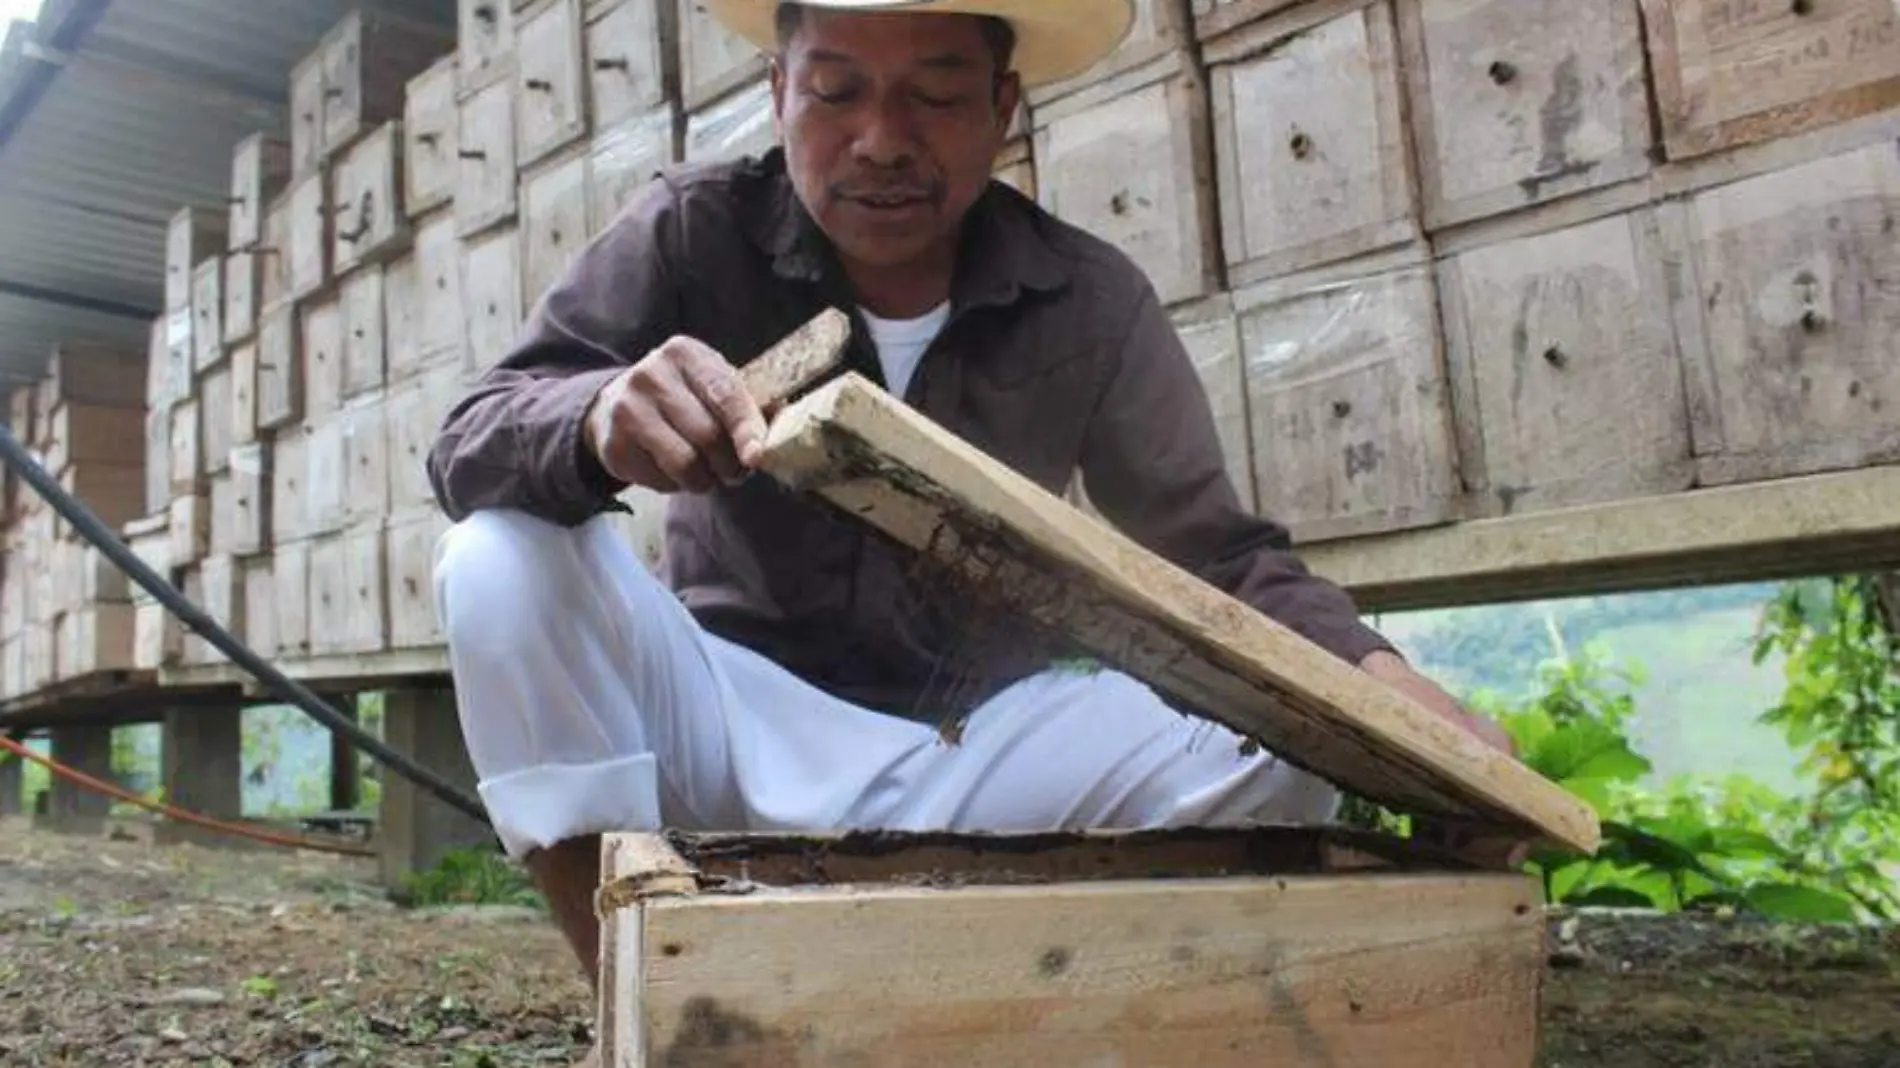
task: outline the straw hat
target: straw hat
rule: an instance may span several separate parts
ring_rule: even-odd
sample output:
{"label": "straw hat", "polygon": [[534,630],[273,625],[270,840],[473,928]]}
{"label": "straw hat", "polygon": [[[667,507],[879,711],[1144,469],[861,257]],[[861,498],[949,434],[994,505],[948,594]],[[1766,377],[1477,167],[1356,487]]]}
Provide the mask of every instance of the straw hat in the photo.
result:
{"label": "straw hat", "polygon": [[[1012,24],[1018,36],[1013,65],[1026,86],[1045,85],[1080,73],[1116,49],[1131,27],[1134,15],[1131,0],[804,0],[805,6],[843,11],[942,14],[996,15]],[[779,0],[702,0],[706,10],[716,19],[769,55],[777,50],[775,15]]]}

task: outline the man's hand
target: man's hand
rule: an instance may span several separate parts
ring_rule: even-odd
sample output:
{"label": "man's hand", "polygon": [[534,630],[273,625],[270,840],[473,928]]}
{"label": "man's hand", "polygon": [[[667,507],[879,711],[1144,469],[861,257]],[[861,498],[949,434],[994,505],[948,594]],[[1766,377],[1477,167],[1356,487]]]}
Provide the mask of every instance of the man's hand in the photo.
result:
{"label": "man's hand", "polygon": [[766,432],[765,418],[737,372],[717,351],[694,339],[675,336],[608,383],[596,396],[586,415],[586,442],[610,474],[621,481],[664,493],[680,491],[698,493],[741,482],[759,460]]}
{"label": "man's hand", "polygon": [[1371,654],[1361,661],[1361,668],[1431,711],[1471,732],[1495,748],[1512,756],[1516,756],[1516,746],[1508,733],[1497,723],[1469,711],[1454,697],[1431,680],[1415,670],[1400,657],[1388,651],[1382,650]]}

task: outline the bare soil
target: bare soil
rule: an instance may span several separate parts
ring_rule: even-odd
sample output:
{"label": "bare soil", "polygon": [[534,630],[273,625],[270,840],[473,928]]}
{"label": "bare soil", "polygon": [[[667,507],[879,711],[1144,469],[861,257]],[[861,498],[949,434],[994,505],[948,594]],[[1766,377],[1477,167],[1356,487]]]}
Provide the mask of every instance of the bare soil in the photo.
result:
{"label": "bare soil", "polygon": [[[277,850],[232,851],[53,835],[0,828],[0,1065],[22,1068],[75,1065],[502,1068],[571,1064],[589,1048],[592,1012],[585,985],[552,927],[532,911],[512,907],[403,910],[384,899],[369,862]],[[1738,919],[1557,914],[1552,917],[1553,964],[1546,981],[1543,1068],[1891,1068],[1900,1065],[1900,933],[1786,926]]]}

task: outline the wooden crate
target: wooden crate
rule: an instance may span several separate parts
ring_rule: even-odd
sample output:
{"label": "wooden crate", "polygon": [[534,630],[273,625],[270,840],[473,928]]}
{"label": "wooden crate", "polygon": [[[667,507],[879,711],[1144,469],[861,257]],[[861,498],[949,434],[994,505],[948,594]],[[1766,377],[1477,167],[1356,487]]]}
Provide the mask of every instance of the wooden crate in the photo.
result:
{"label": "wooden crate", "polygon": [[[123,463],[94,462],[74,465],[60,475],[58,481],[66,492],[81,499],[101,522],[114,530],[146,514],[146,470],[142,460]],[[57,517],[54,536],[63,539],[78,536],[64,517]]]}
{"label": "wooden crate", "polygon": [[272,443],[270,483],[269,523],[273,543],[281,549],[282,544],[305,539],[311,532],[307,496],[304,488],[309,474],[306,443],[309,434],[298,428],[277,433]]}
{"label": "wooden crate", "polygon": [[277,655],[294,659],[310,656],[310,578],[311,542],[302,540],[286,541],[280,539],[274,547],[272,565]]}
{"label": "wooden crate", "polygon": [[583,64],[584,46],[583,26],[579,0],[539,0],[517,15],[517,60],[514,81],[516,106],[514,127],[516,164],[525,170],[587,136],[589,125],[587,98],[589,79]]}
{"label": "wooden crate", "polygon": [[160,603],[153,601],[134,606],[133,668],[140,670],[153,671],[178,664],[182,656],[186,626]]}
{"label": "wooden crate", "polygon": [[66,612],[57,620],[54,647],[54,678],[45,681],[60,681],[84,678],[102,672],[131,670],[134,662],[135,608],[128,603],[95,605]]}
{"label": "wooden crate", "polygon": [[273,557],[263,556],[239,560],[240,584],[243,596],[242,618],[245,628],[236,635],[251,648],[266,656],[276,656],[280,650],[277,632],[276,575]]}
{"label": "wooden crate", "polygon": [[205,485],[205,453],[203,449],[203,426],[198,417],[198,398],[171,406],[171,494],[175,496],[196,492]]}
{"label": "wooden crate", "polygon": [[687,115],[681,158],[688,162],[703,162],[736,159],[743,156],[764,154],[777,142],[773,124],[769,82],[761,78]]}
{"label": "wooden crate", "polygon": [[455,57],[445,57],[412,79],[406,91],[403,124],[403,209],[412,221],[449,203],[455,194],[458,173],[459,111],[457,106]]}
{"label": "wooden crate", "polygon": [[646,184],[665,167],[681,160],[683,128],[677,110],[669,103],[599,131],[591,142],[587,169],[589,240],[611,227],[635,191]]}
{"label": "wooden crate", "polygon": [[1234,488],[1244,507],[1251,509],[1256,506],[1256,491],[1249,426],[1245,364],[1241,357],[1239,327],[1230,296],[1225,294],[1177,310],[1172,320],[1207,394],[1219,442]]}
{"label": "wooden crate", "polygon": [[261,305],[263,280],[266,260],[273,258],[272,254],[261,250],[261,245],[253,245],[253,251],[232,252],[224,258],[222,338],[226,345],[238,344],[251,340],[256,330],[258,309]]}
{"label": "wooden crate", "polygon": [[285,300],[265,309],[261,315],[257,344],[256,395],[256,424],[259,431],[273,431],[300,423],[303,419],[305,398],[303,346],[303,317],[294,301]]}
{"label": "wooden crate", "polygon": [[1222,242],[1231,284],[1242,284],[1359,257],[1422,239],[1392,13],[1387,0],[1323,0],[1250,23],[1206,43]]}
{"label": "wooden crate", "polygon": [[1664,143],[1668,157],[1682,159],[1801,133],[1900,105],[1900,17],[1890,0],[1787,0],[1783,2],[1739,2],[1735,0],[1640,0],[1647,27]]}
{"label": "wooden crate", "polygon": [[383,393],[379,390],[351,400],[338,417],[343,441],[344,464],[343,481],[343,521],[351,525],[383,520],[389,510],[389,441]]}
{"label": "wooden crate", "polygon": [[286,295],[300,300],[313,297],[327,288],[333,278],[332,249],[334,214],[329,196],[329,181],[327,168],[319,167],[294,181],[287,195],[287,248]]}
{"label": "wooden crate", "polygon": [[228,243],[228,220],[224,213],[194,206],[177,209],[168,222],[165,269],[165,311],[173,312],[189,308],[193,295],[193,273],[200,263],[221,253]]}
{"label": "wooden crate", "polygon": [[522,176],[520,227],[521,244],[520,289],[519,299],[522,310],[534,307],[544,291],[560,280],[588,240],[588,158],[585,151],[563,153]]}
{"label": "wooden crate", "polygon": [[450,525],[446,515],[434,507],[418,507],[391,512],[386,532],[389,628],[389,645],[393,650],[441,647],[445,640],[437,610],[433,577],[436,546]]}
{"label": "wooden crate", "polygon": [[272,491],[274,474],[272,442],[257,442],[232,450],[230,477],[232,486],[229,518],[222,522],[229,530],[229,551],[241,557],[252,557],[269,552],[271,544]]}
{"label": "wooden crate", "polygon": [[387,372],[386,326],[386,277],[383,267],[372,267],[361,271],[347,279],[342,286],[340,307],[342,352],[340,374],[340,393],[345,399],[380,390],[385,383]]}
{"label": "wooden crate", "polygon": [[523,319],[519,273],[519,239],[515,226],[509,225],[462,244],[463,303],[465,308],[463,350],[467,355],[469,373],[478,375],[504,357],[516,344]]}
{"label": "wooden crate", "polygon": [[1637,0],[1580,4],[1562,0],[1395,0],[1412,127],[1417,142],[1423,215],[1427,227],[1436,228],[1521,208],[1641,176],[1648,171],[1651,142],[1646,68]]}
{"label": "wooden crate", "polygon": [[517,211],[517,166],[515,158],[514,119],[516,104],[511,83],[497,83],[478,90],[460,102],[458,117],[458,166],[453,207],[459,237],[468,238],[514,219]]}
{"label": "wooden crate", "polygon": [[340,296],[333,293],[300,305],[300,351],[302,359],[302,419],[306,425],[317,423],[337,411],[341,404],[343,375],[343,317]]}
{"label": "wooden crate", "polygon": [[999,153],[992,170],[992,176],[1032,200],[1037,199],[1038,191],[1035,175],[1033,142],[1025,137],[1010,140]]}
{"label": "wooden crate", "polygon": [[[47,414],[58,403],[81,403],[136,409],[144,408],[149,352],[142,348],[129,348],[82,342],[62,342],[54,347],[40,388],[44,390],[38,412]],[[36,418],[35,429],[42,437],[46,429]]]}
{"label": "wooden crate", "polygon": [[225,267],[221,255],[213,255],[197,265],[193,271],[192,326],[194,372],[203,373],[222,363],[224,357],[222,316],[224,304],[222,286]]}
{"label": "wooden crate", "polygon": [[322,158],[325,97],[323,73],[324,50],[320,46],[299,59],[292,67],[289,86],[291,166],[293,179],[304,178],[320,167]]}
{"label": "wooden crate", "polygon": [[670,0],[677,4],[675,24],[678,30],[680,96],[684,110],[695,111],[766,74],[767,59],[748,41],[727,29],[708,12],[702,0]]}
{"label": "wooden crate", "polygon": [[[1035,111],[1035,156],[1040,165],[1035,189],[1040,202],[1053,213],[1118,246],[1143,270],[1164,303],[1175,304],[1212,295],[1221,285],[1205,89],[1186,52],[1170,51],[1155,61]],[[1129,166],[1130,160],[1147,160],[1153,165]]]}
{"label": "wooden crate", "polygon": [[303,442],[305,469],[303,488],[305,532],[313,536],[331,534],[342,529],[348,517],[346,482],[348,468],[345,413],[338,412],[308,426]]}
{"label": "wooden crate", "polygon": [[392,384],[412,379],[430,366],[443,363],[460,363],[466,340],[463,313],[462,247],[452,217],[444,213],[420,223],[412,257],[392,263],[385,276],[386,379]]}
{"label": "wooden crate", "polygon": [[494,84],[508,82],[514,69],[516,48],[516,22],[513,5],[504,0],[458,0],[458,21],[457,82],[459,95],[467,96]]}
{"label": "wooden crate", "polygon": [[1546,951],[1539,886],[1522,874],[1464,870],[1383,839],[1289,828],[1080,835],[857,834],[830,837],[610,834],[604,842],[599,1016],[604,1064],[769,1064],[786,1068],[838,1064],[1018,1068],[1094,1064],[1233,1066],[1349,1064],[1401,1068],[1527,1068],[1537,1059],[1539,1005]]}
{"label": "wooden crate", "polygon": [[401,133],[400,123],[392,121],[378,126],[338,157],[332,173],[332,262],[335,275],[340,279],[364,267],[380,264],[408,249],[413,234],[401,201],[403,187]]}
{"label": "wooden crate", "polygon": [[231,351],[230,418],[229,436],[232,448],[250,445],[258,440],[257,401],[258,367],[258,348],[256,344],[248,342],[233,346]]}
{"label": "wooden crate", "polygon": [[1415,266],[1310,287],[1266,282],[1235,292],[1245,366],[1257,503],[1261,512],[1287,525],[1301,542],[1347,537],[1433,524],[1453,517],[1458,499],[1449,388],[1444,375],[1434,281],[1427,267]]}
{"label": "wooden crate", "polygon": [[1440,281],[1463,479],[1475,498],[1470,514],[1499,515],[1642,496],[1690,488],[1694,478],[1680,349],[1670,315],[1659,236],[1653,213],[1643,210],[1463,252],[1441,261]]}
{"label": "wooden crate", "polygon": [[435,498],[427,475],[427,458],[449,407],[462,393],[462,368],[454,365],[438,365],[417,378],[390,388],[385,403],[388,450],[386,498],[391,512],[402,512],[431,505]]}
{"label": "wooden crate", "polygon": [[53,409],[50,419],[50,443],[45,461],[49,471],[61,472],[74,463],[143,464],[145,447],[144,428],[138,412],[119,407],[74,402],[60,404]]}
{"label": "wooden crate", "polygon": [[264,218],[267,206],[277,199],[288,185],[292,172],[291,146],[287,139],[258,131],[244,138],[234,148],[232,159],[230,203],[227,224],[227,248],[238,253],[264,243]]}
{"label": "wooden crate", "polygon": [[677,18],[679,12],[673,0],[615,0],[602,11],[586,14],[584,49],[589,84],[588,93],[592,127],[597,130],[611,129],[674,100],[679,79]]}
{"label": "wooden crate", "polygon": [[235,412],[230,369],[226,364],[204,375],[199,382],[199,394],[194,403],[200,428],[200,470],[206,474],[215,475],[228,469],[230,452],[233,442],[231,421]]}
{"label": "wooden crate", "polygon": [[1894,219],[1900,216],[1900,166],[1891,143],[1880,143],[1705,191],[1661,207],[1677,326],[1689,361],[1687,377],[1700,483],[1721,484],[1900,461],[1900,421],[1894,416],[1900,394],[1900,294],[1886,281],[1900,275],[1900,250],[1893,238]]}
{"label": "wooden crate", "polygon": [[168,507],[171,562],[174,568],[182,568],[194,564],[208,553],[211,513],[209,500],[202,488],[188,492],[174,494]]}
{"label": "wooden crate", "polygon": [[379,522],[311,540],[309,558],[309,649],[312,656],[335,656],[377,652],[387,647],[388,621],[386,602],[387,580],[383,524]]}
{"label": "wooden crate", "polygon": [[320,156],[327,159],[350,148],[367,133],[403,116],[404,92],[410,79],[456,48],[454,33],[447,28],[382,12],[358,9],[349,11],[329,30],[318,47],[323,86],[323,101]]}

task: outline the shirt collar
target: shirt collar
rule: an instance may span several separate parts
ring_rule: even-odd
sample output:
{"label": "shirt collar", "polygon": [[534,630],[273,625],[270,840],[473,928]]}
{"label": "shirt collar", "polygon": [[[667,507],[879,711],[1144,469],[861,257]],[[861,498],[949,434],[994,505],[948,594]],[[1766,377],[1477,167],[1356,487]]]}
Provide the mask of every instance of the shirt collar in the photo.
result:
{"label": "shirt collar", "polygon": [[[952,286],[952,306],[960,307],[1012,304],[1025,290],[1043,292],[1059,291],[1071,282],[1074,261],[1051,243],[1037,205],[1003,182],[993,181],[965,216],[962,245]],[[754,233],[755,240],[772,258],[774,272],[785,279],[822,283],[832,262],[828,240],[800,201],[785,170],[782,150],[774,147],[759,163],[768,194],[759,201],[765,207]]]}

